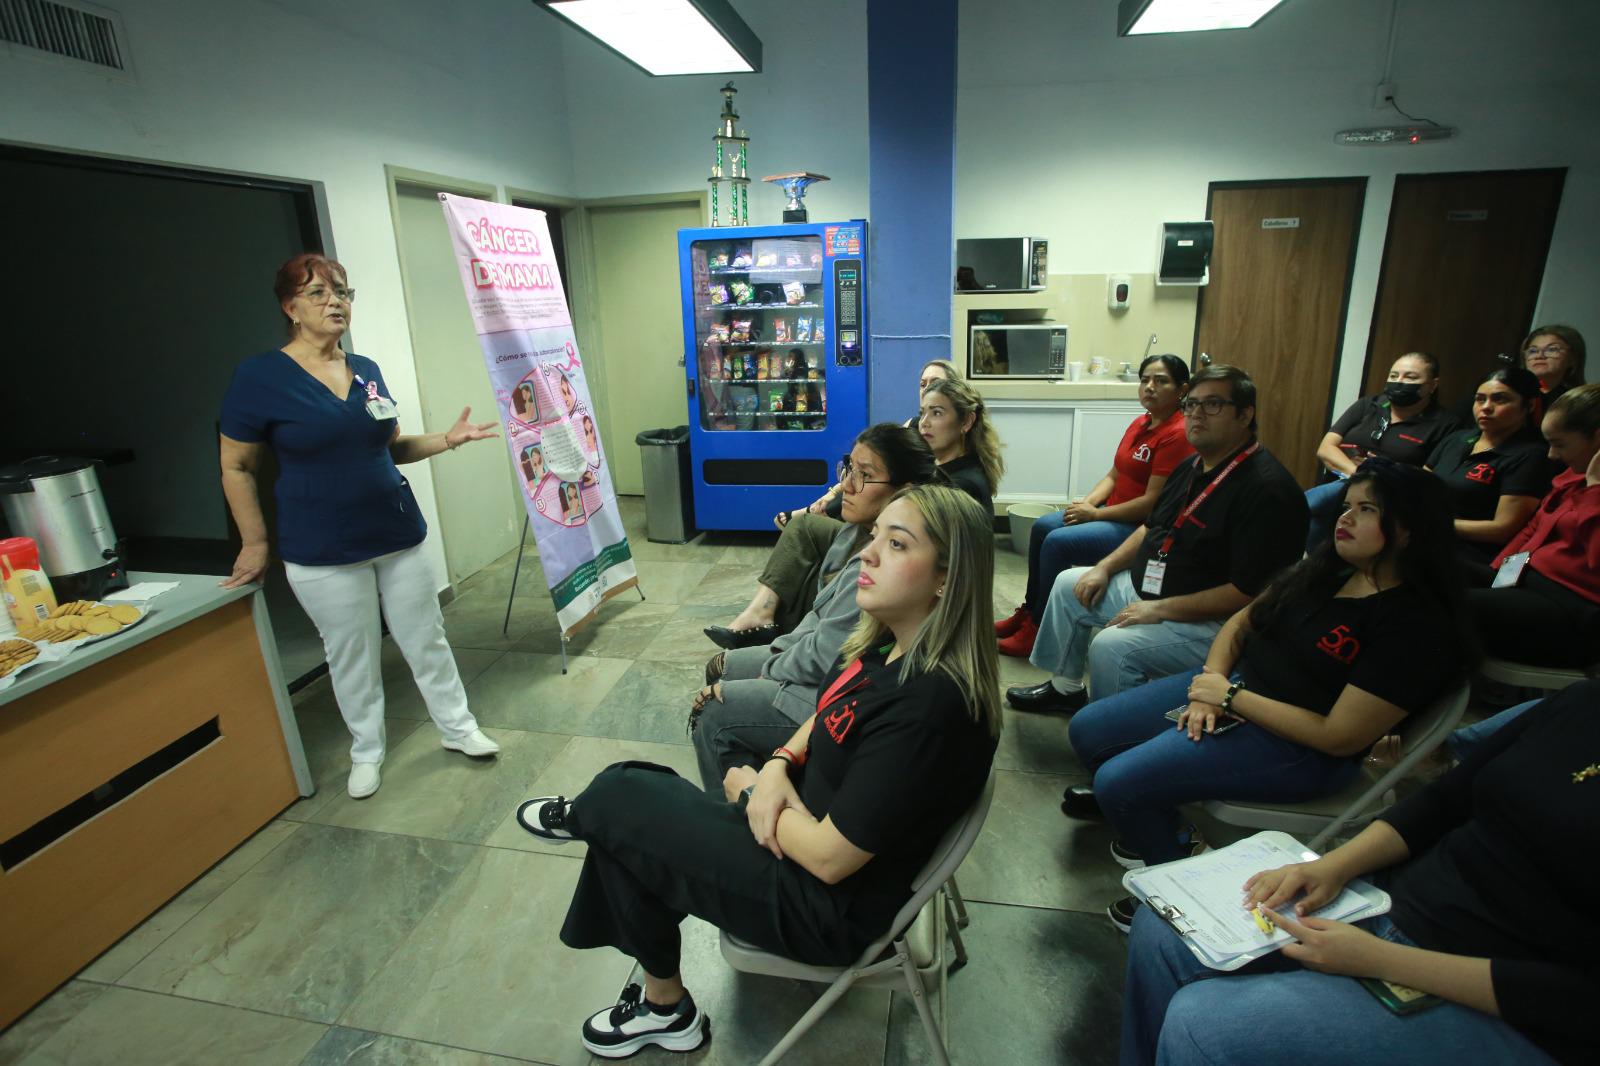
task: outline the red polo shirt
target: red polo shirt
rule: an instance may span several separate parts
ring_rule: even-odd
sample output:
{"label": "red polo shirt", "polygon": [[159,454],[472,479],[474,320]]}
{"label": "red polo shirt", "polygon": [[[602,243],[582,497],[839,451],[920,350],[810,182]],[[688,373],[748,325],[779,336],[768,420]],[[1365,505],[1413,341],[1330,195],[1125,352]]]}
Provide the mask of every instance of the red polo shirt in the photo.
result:
{"label": "red polo shirt", "polygon": [[1506,556],[1531,549],[1529,565],[1542,575],[1572,590],[1592,602],[1600,603],[1600,485],[1588,486],[1584,475],[1566,469],[1554,479],[1552,489],[1543,499],[1534,515],[1517,535],[1508,543],[1493,563],[1497,569]]}
{"label": "red polo shirt", "polygon": [[1138,498],[1145,494],[1151,476],[1169,477],[1182,461],[1194,453],[1186,437],[1184,417],[1176,412],[1158,427],[1150,429],[1148,414],[1142,414],[1131,423],[1116,451],[1114,461],[1115,479],[1112,492],[1104,506],[1112,506]]}

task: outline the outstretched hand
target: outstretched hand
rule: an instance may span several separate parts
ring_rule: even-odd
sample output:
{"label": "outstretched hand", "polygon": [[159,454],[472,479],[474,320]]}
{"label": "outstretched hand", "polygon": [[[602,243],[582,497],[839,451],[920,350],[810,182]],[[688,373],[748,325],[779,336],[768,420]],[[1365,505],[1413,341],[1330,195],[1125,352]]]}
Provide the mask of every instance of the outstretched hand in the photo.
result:
{"label": "outstretched hand", "polygon": [[454,424],[445,434],[446,444],[452,449],[466,442],[486,439],[499,436],[496,430],[498,423],[494,422],[475,424],[469,421],[471,407],[465,407]]}

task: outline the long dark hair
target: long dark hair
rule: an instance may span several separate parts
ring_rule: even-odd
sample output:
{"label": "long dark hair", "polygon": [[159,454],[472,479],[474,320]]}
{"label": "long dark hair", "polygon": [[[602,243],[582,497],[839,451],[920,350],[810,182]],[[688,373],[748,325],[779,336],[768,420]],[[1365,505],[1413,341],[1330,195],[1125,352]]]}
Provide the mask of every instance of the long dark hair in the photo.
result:
{"label": "long dark hair", "polygon": [[[1447,617],[1465,666],[1476,662],[1478,642],[1465,605],[1466,576],[1461,571],[1448,494],[1441,480],[1426,471],[1379,456],[1367,459],[1345,483],[1340,498],[1341,508],[1351,486],[1367,484],[1380,511],[1379,523],[1386,542],[1374,562],[1380,564],[1393,559],[1400,582]],[[1338,556],[1332,536],[1294,566],[1281,574],[1250,608],[1250,627],[1259,634],[1281,625],[1293,625],[1319,607],[1351,573],[1352,567]]]}
{"label": "long dark hair", "polygon": [[[893,421],[870,425],[858,435],[855,442],[872,450],[885,463],[885,478],[897,489],[912,485],[942,482],[946,480],[940,471],[931,448],[918,432]],[[857,526],[852,555],[859,551],[870,540],[870,529]]]}

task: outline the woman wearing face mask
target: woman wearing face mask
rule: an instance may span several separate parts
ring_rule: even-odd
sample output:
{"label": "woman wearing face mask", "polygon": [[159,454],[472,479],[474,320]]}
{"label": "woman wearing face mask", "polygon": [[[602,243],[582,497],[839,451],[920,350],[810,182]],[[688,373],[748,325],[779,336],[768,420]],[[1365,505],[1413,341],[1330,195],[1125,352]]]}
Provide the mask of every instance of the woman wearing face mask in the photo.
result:
{"label": "woman wearing face mask", "polygon": [[1001,654],[1026,658],[1032,651],[1048,597],[1057,577],[1070,568],[1094,565],[1116,548],[1146,520],[1170,474],[1194,452],[1185,435],[1185,420],[1178,407],[1187,393],[1190,375],[1188,365],[1174,354],[1149,355],[1140,365],[1139,402],[1147,413],[1133,420],[1117,449],[1113,467],[1082,500],[1035,521],[1030,536],[1028,578],[1024,601],[1011,616],[994,624]]}
{"label": "woman wearing face mask", "polygon": [[1522,345],[1523,366],[1538,378],[1546,410],[1565,392],[1585,382],[1586,345],[1580,332],[1567,325],[1548,325],[1534,328]]}
{"label": "woman wearing face mask", "polygon": [[766,646],[741,648],[720,653],[707,664],[706,685],[695,698],[690,718],[693,741],[707,790],[718,791],[727,768],[770,751],[813,713],[822,676],[836,663],[840,646],[859,618],[854,587],[861,563],[859,553],[883,507],[902,486],[932,483],[939,477],[931,450],[917,433],[891,423],[879,423],[862,432],[840,470],[846,520],[821,563],[822,580],[807,613],[793,630]]}
{"label": "woman wearing face mask", "polygon": [[[804,510],[779,513],[773,521],[783,533],[769,557],[750,602],[727,626],[705,626],[705,635],[720,648],[732,649],[762,645],[793,629],[809,608],[822,576],[822,561],[845,522],[842,516],[843,484],[836,484]],[[936,380],[961,380],[959,371],[947,360],[933,360],[922,367],[918,395]],[[907,428],[916,428],[916,417],[905,422]]]}
{"label": "woman wearing face mask", "polygon": [[[1464,559],[1471,569],[1482,570],[1531,517],[1550,484],[1553,470],[1546,458],[1546,446],[1539,433],[1536,412],[1541,396],[1538,381],[1530,371],[1515,367],[1503,367],[1492,372],[1476,389],[1473,406],[1476,428],[1452,432],[1432,453],[1425,467],[1441,479],[1448,490],[1455,531]],[[1483,573],[1468,578],[1481,583]]]}
{"label": "woman wearing face mask", "polygon": [[[1105,817],[1119,834],[1112,855],[1128,868],[1180,859],[1192,845],[1180,836],[1179,805],[1209,799],[1297,803],[1337,792],[1356,778],[1363,754],[1405,716],[1425,708],[1463,675],[1463,649],[1473,646],[1460,609],[1462,592],[1442,486],[1423,471],[1375,456],[1348,480],[1334,537],[1289,570],[1221,629],[1201,670],[1185,672],[1086,705],[1068,726],[1072,747],[1094,772],[1093,790],[1070,790],[1062,810],[1072,817]],[[1126,931],[1136,905],[1130,896],[1108,909],[1113,921]],[[1180,707],[1176,728],[1165,714]]]}
{"label": "woman wearing face mask", "polygon": [[1461,428],[1459,418],[1438,404],[1439,364],[1430,353],[1414,352],[1400,356],[1391,367],[1383,393],[1358,400],[1332,425],[1316,451],[1331,479],[1307,491],[1306,496],[1311,518],[1307,549],[1308,553],[1330,536],[1343,489],[1342,481],[1350,476],[1364,459],[1375,453],[1408,465],[1422,466],[1447,435]]}
{"label": "woman wearing face mask", "polygon": [[849,965],[886,927],[911,894],[911,883],[942,835],[978,799],[988,778],[1001,727],[997,666],[984,605],[992,602],[993,543],[990,518],[968,496],[943,485],[905,489],[882,509],[849,588],[861,619],[822,678],[822,695],[801,723],[705,794],[663,767],[636,762],[611,765],[570,801],[558,795],[529,800],[517,808],[518,823],[546,842],[585,841],[588,849],[560,935],[569,948],[614,947],[638,961],[644,981],[626,987],[619,1002],[590,1016],[582,1025],[582,1043],[591,1054],[618,1059],[652,1045],[675,1051],[691,1051],[705,1040],[706,1018],[683,985],[679,924],[691,913],[767,951],[816,965]]}
{"label": "woman wearing face mask", "polygon": [[917,428],[932,450],[941,471],[954,486],[965,491],[992,513],[993,497],[1004,471],[998,436],[989,420],[986,406],[977,391],[967,382],[941,379],[931,382],[923,394]]}

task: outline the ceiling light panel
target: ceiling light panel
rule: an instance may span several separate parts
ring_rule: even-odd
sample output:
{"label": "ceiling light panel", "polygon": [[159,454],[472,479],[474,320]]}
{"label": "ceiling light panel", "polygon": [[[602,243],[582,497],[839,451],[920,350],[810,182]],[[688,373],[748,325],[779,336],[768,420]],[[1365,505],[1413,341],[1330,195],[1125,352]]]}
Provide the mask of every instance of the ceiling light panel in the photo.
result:
{"label": "ceiling light panel", "polygon": [[[695,3],[690,0],[551,0],[542,5],[654,76],[759,72],[760,43],[726,3]],[[742,35],[754,44],[754,56],[748,57],[732,44],[725,31],[738,40]]]}
{"label": "ceiling light panel", "polygon": [[1119,33],[1123,36],[1249,28],[1284,0],[1120,0],[1118,12]]}

